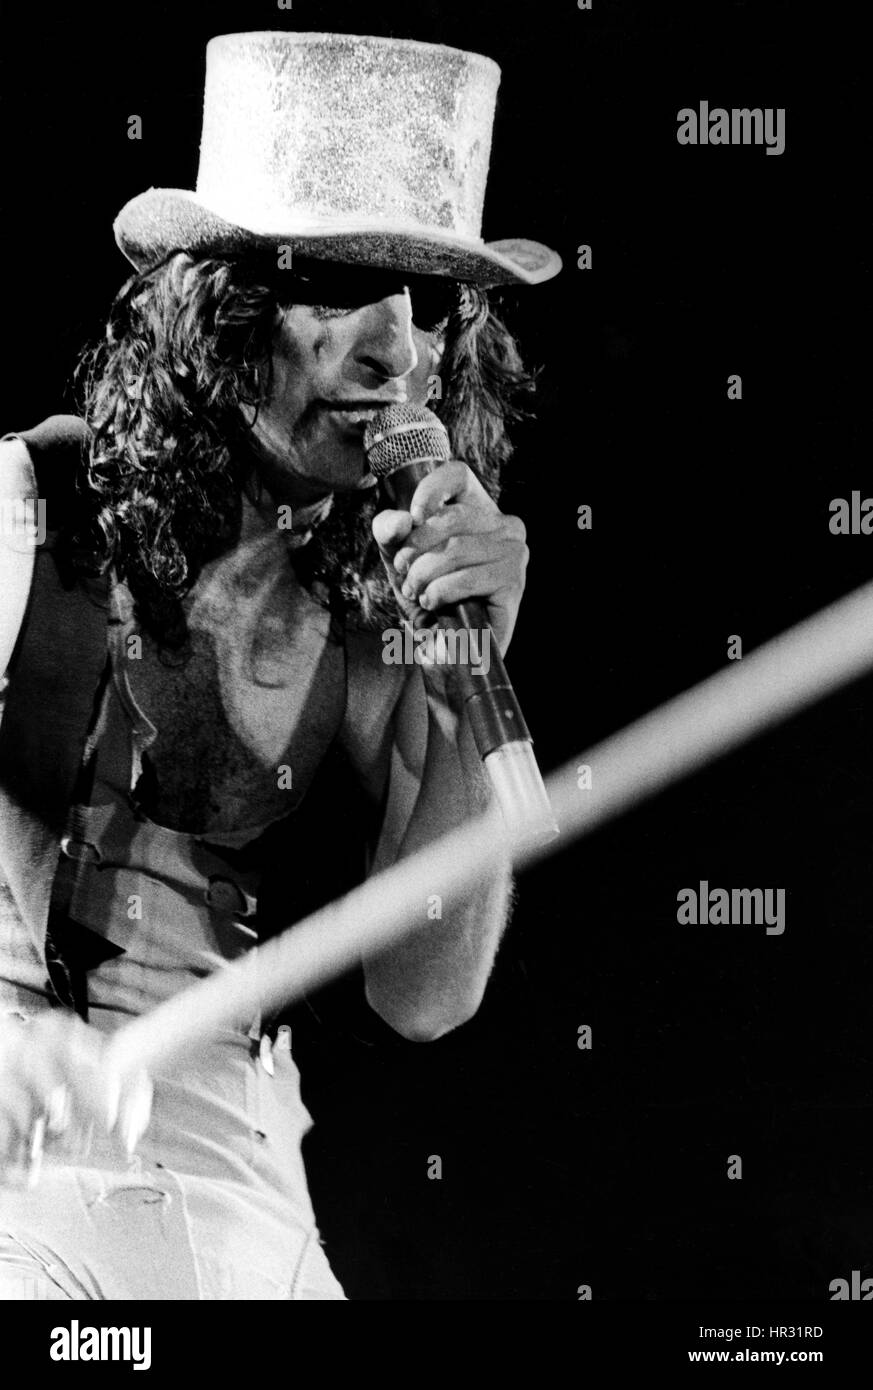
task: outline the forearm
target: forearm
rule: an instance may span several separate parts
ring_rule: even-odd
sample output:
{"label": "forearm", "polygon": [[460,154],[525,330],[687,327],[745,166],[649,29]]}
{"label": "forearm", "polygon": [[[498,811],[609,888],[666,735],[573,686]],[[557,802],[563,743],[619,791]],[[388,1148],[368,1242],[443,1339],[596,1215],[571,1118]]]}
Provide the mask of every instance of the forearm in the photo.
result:
{"label": "forearm", "polygon": [[[425,1041],[439,1036],[471,1018],[480,1004],[507,917],[511,894],[511,877],[508,867],[487,877],[464,899],[443,903],[439,884],[422,880],[420,898],[410,917],[421,927],[400,944],[364,964],[368,1002],[385,1021],[406,1037]],[[395,859],[407,857],[487,808],[490,794],[468,722],[442,669],[418,671],[409,678],[423,680],[426,694],[426,727],[420,730],[427,743],[419,794]],[[374,866],[376,870],[384,865],[384,853]]]}

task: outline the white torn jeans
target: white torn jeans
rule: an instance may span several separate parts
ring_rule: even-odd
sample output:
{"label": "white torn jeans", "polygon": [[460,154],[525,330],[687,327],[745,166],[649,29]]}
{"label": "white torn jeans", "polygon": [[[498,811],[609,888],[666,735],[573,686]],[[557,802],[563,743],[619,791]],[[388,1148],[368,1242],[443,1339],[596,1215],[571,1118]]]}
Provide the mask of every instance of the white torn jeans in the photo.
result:
{"label": "white torn jeans", "polygon": [[[300,1143],[312,1121],[302,1101],[288,1030],[280,1030],[273,1048],[259,1049],[259,1020],[242,1019],[155,1074],[152,1120],[132,1159],[111,1139],[93,1141],[82,1157],[52,1159],[50,1147],[36,1188],[0,1184],[0,1299],[343,1300],[345,1295],[331,1270],[319,1238],[303,1165]],[[124,951],[88,974],[90,1023],[107,1034],[251,947],[253,934],[246,925],[207,905],[220,899],[213,874],[227,874],[226,861],[211,859],[209,848],[144,821],[115,841],[119,808],[106,803],[94,811],[84,832],[101,850],[100,866],[84,876],[74,918],[86,924],[113,921],[112,938]],[[44,985],[44,968],[7,896],[0,908],[0,1009],[27,1018],[51,1006]],[[142,917],[131,921],[118,909],[135,893],[142,901]]]}

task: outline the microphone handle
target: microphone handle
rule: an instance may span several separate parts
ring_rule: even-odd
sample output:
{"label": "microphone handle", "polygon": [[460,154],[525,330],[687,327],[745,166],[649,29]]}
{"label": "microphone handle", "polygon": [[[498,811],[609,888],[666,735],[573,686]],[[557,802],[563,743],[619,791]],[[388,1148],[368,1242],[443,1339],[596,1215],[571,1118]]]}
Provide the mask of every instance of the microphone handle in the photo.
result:
{"label": "microphone handle", "polygon": [[482,633],[489,632],[489,668],[486,674],[469,663],[457,663],[450,669],[462,696],[476,745],[490,779],[495,796],[509,831],[529,841],[548,842],[559,833],[544,782],[533,752],[532,738],[508,675],[483,603],[476,599],[464,601],[444,610],[439,617],[439,626],[480,633],[480,653]]}
{"label": "microphone handle", "polygon": [[478,750],[483,759],[496,749],[506,744],[522,741],[533,741],[509,678],[495,637],[488,621],[485,605],[480,600],[467,600],[443,611],[439,619],[439,625],[480,634],[489,633],[490,664],[487,674],[483,674],[481,666],[474,669],[471,663],[457,663],[452,669],[458,686],[461,690]]}
{"label": "microphone handle", "polygon": [[[490,660],[488,674],[473,674],[470,663],[458,663],[450,668],[465,705],[477,748],[491,783],[509,833],[528,843],[545,843],[560,833],[533,750],[532,739],[508,675],[482,601],[468,600],[443,610],[436,618],[440,626],[489,634]],[[414,459],[381,479],[389,503],[408,511],[418,483],[445,460],[437,456]]]}
{"label": "microphone handle", "polygon": [[[478,751],[483,759],[503,745],[521,741],[533,742],[508,676],[496,640],[488,622],[485,605],[480,600],[468,600],[441,611],[438,618],[439,625],[459,631],[465,629],[483,634],[487,630],[490,634],[490,666],[488,674],[472,674],[469,664],[459,663],[453,667],[456,684],[462,691]],[[414,458],[381,479],[383,489],[391,505],[408,511],[418,484],[444,461],[434,456]]]}

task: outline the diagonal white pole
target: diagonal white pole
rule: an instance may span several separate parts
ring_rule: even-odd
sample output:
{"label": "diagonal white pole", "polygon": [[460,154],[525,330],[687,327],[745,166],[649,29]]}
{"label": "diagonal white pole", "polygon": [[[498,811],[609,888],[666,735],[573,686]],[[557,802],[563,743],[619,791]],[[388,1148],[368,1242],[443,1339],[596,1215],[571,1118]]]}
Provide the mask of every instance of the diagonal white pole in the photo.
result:
{"label": "diagonal white pole", "polygon": [[[562,834],[546,844],[507,832],[496,810],[457,829],[251,953],[122,1028],[108,1044],[106,1061],[125,1072],[166,1062],[214,1031],[282,1006],[417,929],[440,930],[427,916],[427,896],[437,893],[449,904],[471,890],[488,872],[511,860],[519,868],[551,853],[873,668],[873,584],[869,584],[810,618],[576,758],[548,779],[547,788]],[[581,764],[591,768],[591,788],[579,789],[577,769]]]}

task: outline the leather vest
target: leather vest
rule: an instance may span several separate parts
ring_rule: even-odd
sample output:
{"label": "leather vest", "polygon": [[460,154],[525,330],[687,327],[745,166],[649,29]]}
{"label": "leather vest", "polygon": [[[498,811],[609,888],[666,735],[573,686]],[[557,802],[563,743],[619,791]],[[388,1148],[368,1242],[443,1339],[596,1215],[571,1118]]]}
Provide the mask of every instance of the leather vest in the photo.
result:
{"label": "leather vest", "polygon": [[[61,843],[82,767],[88,736],[96,720],[107,666],[107,625],[110,615],[109,576],[86,580],[69,574],[56,541],[76,501],[75,481],[89,437],[86,424],[74,416],[52,416],[34,429],[5,436],[25,442],[35,469],[38,492],[46,507],[46,539],[36,548],[33,578],[23,625],[11,660],[0,728],[0,872],[37,949],[46,953],[53,985],[66,1003],[76,1004],[70,990],[58,990],[57,952],[49,925]],[[272,868],[264,868],[257,897],[257,931],[262,940],[361,879],[364,866],[363,804],[350,784],[336,740],[306,797],[307,815],[291,813],[273,827],[266,848]],[[289,854],[300,869],[289,877]],[[334,640],[342,645],[345,633],[338,630]]]}
{"label": "leather vest", "polygon": [[36,947],[43,949],[59,848],[107,658],[108,577],[81,582],[64,573],[56,551],[57,535],[75,503],[75,479],[88,438],[87,426],[73,416],[53,416],[32,430],[15,434],[27,445],[35,471],[39,498],[45,502],[46,538],[36,549],[33,578],[23,625],[9,666],[0,733],[0,869]]}

